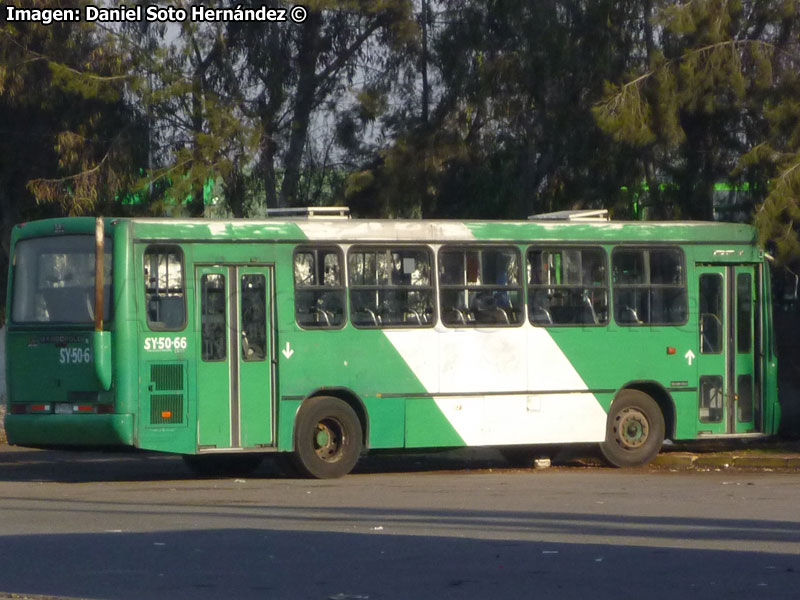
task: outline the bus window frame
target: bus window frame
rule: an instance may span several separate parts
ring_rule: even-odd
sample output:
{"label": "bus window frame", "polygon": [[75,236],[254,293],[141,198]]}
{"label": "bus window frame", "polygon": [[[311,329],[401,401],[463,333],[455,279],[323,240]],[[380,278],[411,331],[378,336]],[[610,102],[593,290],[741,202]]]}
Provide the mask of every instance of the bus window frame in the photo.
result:
{"label": "bus window frame", "polygon": [[[346,258],[345,254],[340,246],[329,244],[303,244],[297,246],[293,249],[291,267],[293,287],[293,308],[295,324],[300,328],[307,331],[334,330],[342,330],[348,323],[348,304]],[[301,324],[297,317],[298,313],[297,297],[298,287],[295,275],[296,256],[301,253],[312,253],[318,262],[318,254],[322,251],[336,252],[340,262],[340,286],[325,286],[319,284],[298,288],[302,291],[320,291],[339,292],[341,296],[342,308],[342,316],[341,323],[337,325],[328,325],[313,326]]]}
{"label": "bus window frame", "polygon": [[[610,303],[615,325],[622,327],[679,327],[687,325],[690,321],[689,282],[689,274],[687,270],[686,254],[682,246],[677,244],[646,244],[622,243],[612,248],[610,255],[610,268],[609,275],[611,292]],[[638,323],[619,321],[616,306],[616,298],[619,288],[628,289],[683,289],[685,301],[685,313],[683,321],[667,322],[661,322],[643,321]],[[614,280],[614,255],[618,253],[632,250],[646,251],[659,250],[666,250],[677,251],[681,258],[682,284],[651,284],[650,279],[650,261],[649,254],[647,268],[648,282],[639,284],[617,284]]]}
{"label": "bus window frame", "polygon": [[[526,318],[533,327],[581,327],[607,327],[611,321],[611,314],[613,306],[613,301],[611,295],[610,254],[603,246],[595,244],[564,244],[549,243],[545,244],[533,244],[525,248],[525,270],[524,274],[525,280],[526,304]],[[549,251],[562,252],[566,250],[600,250],[604,271],[604,285],[591,288],[583,285],[561,284],[530,284],[529,275],[528,267],[531,266],[528,254],[532,251]],[[598,321],[591,323],[537,323],[532,320],[530,308],[532,303],[531,290],[536,288],[545,289],[549,288],[558,289],[595,289],[601,291],[605,290],[606,312],[605,321]]]}
{"label": "bus window frame", "polygon": [[[28,327],[85,327],[93,323],[93,317],[86,321],[49,320],[45,321],[33,320],[14,320],[14,306],[16,290],[19,284],[19,274],[17,262],[17,254],[19,245],[30,240],[51,239],[61,239],[68,237],[89,236],[92,240],[93,249],[95,246],[94,238],[91,234],[81,233],[70,233],[63,235],[43,235],[21,238],[16,241],[10,255],[11,273],[10,277],[11,291],[7,299],[6,315],[9,328],[13,330],[15,326]],[[104,234],[104,276],[110,283],[104,286],[104,301],[103,330],[110,330],[115,317],[114,302],[114,272],[113,263],[114,255],[112,235]],[[92,286],[90,301],[94,303],[94,286]],[[105,306],[107,302],[108,312],[106,315]],[[94,270],[91,275],[94,281]]]}
{"label": "bus window frame", "polygon": [[[199,287],[198,292],[200,299],[200,312],[199,316],[200,322],[200,361],[204,363],[227,362],[229,356],[228,341],[226,333],[229,327],[228,318],[228,299],[229,295],[228,286],[229,285],[227,273],[219,272],[204,272],[199,279]],[[208,316],[216,316],[220,314],[223,316],[222,323],[223,334],[221,338],[223,345],[223,350],[222,355],[216,358],[209,358],[205,351],[205,347],[206,343],[209,339],[214,340],[207,333],[211,328],[206,326],[214,323],[208,321]],[[212,277],[218,277],[222,279],[222,293],[223,300],[221,313],[208,313],[209,304],[206,283]]]}
{"label": "bus window frame", "polygon": [[[444,314],[442,303],[442,292],[449,290],[465,290],[468,296],[470,291],[480,292],[490,290],[510,292],[519,291],[520,306],[515,310],[520,314],[513,323],[509,317],[509,323],[488,323],[475,321],[471,322],[448,323],[442,318],[441,323],[444,327],[451,329],[468,328],[484,329],[489,328],[507,328],[522,327],[527,320],[527,312],[525,274],[523,263],[524,258],[519,246],[511,242],[495,243],[462,243],[443,244],[438,249],[436,259],[436,282],[438,290],[438,304],[437,308],[441,318]],[[466,253],[472,251],[482,251],[487,249],[496,250],[510,250],[515,254],[518,267],[518,282],[516,286],[511,285],[485,284],[470,284],[467,280],[457,284],[449,283],[442,283],[441,276],[442,254],[455,251]],[[465,263],[463,272],[468,273],[469,266]],[[502,307],[497,307],[504,312],[508,314]],[[466,307],[467,313],[472,311]],[[478,269],[482,268],[479,263]]]}
{"label": "bus window frame", "polygon": [[[346,259],[346,276],[347,304],[350,324],[356,329],[371,330],[400,329],[430,329],[437,325],[439,313],[437,304],[438,298],[437,278],[436,271],[437,267],[436,254],[428,243],[401,243],[381,242],[373,244],[355,244],[347,248]],[[428,259],[429,275],[429,284],[425,286],[395,285],[374,285],[358,284],[354,286],[351,282],[350,259],[352,254],[360,252],[373,252],[377,254],[382,251],[395,252],[393,251],[415,250],[424,252]],[[376,325],[367,325],[356,323],[353,319],[352,295],[353,291],[367,291],[369,290],[381,291],[386,290],[427,291],[431,293],[431,316],[429,321],[424,323],[397,323],[383,324],[377,321],[380,315],[375,315]]]}
{"label": "bus window frame", "polygon": [[[144,306],[144,313],[146,325],[150,331],[159,332],[175,332],[184,331],[188,326],[187,279],[185,255],[182,247],[178,244],[168,243],[153,243],[146,246],[143,251],[142,256],[141,273],[143,278]],[[172,327],[154,326],[155,322],[151,321],[148,309],[149,296],[147,282],[145,278],[145,270],[146,258],[153,248],[164,249],[177,249],[177,253],[180,259],[181,273],[181,285],[183,312],[183,323],[178,327]],[[168,254],[169,252],[162,252],[162,254]]]}

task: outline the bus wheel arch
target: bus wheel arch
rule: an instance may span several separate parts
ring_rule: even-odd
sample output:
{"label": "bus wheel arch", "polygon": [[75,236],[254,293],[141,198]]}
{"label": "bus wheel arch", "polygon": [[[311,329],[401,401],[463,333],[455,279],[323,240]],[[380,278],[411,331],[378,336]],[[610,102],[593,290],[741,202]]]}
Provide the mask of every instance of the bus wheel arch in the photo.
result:
{"label": "bus wheel arch", "polygon": [[323,388],[316,390],[307,397],[304,403],[313,398],[325,396],[337,398],[350,406],[356,414],[361,424],[363,449],[367,450],[369,447],[369,424],[368,413],[364,404],[360,397],[351,390],[343,387],[335,388]]}
{"label": "bus wheel arch", "polygon": [[640,391],[648,395],[656,402],[661,410],[663,416],[665,428],[665,439],[674,439],[676,434],[676,410],[674,401],[670,393],[659,383],[652,381],[634,381],[623,386],[617,394],[626,389],[631,389]]}
{"label": "bus wheel arch", "polygon": [[294,431],[294,450],[291,456],[295,467],[302,474],[313,478],[324,479],[344,476],[352,470],[361,454],[363,448],[364,433],[362,420],[352,405],[342,398],[332,395],[319,394],[306,398],[297,413]]}
{"label": "bus wheel arch", "polygon": [[660,451],[665,435],[665,421],[664,410],[650,394],[635,387],[627,387],[620,390],[615,397],[608,412],[605,441],[600,444],[601,453],[611,465],[618,467],[638,466],[649,463]]}

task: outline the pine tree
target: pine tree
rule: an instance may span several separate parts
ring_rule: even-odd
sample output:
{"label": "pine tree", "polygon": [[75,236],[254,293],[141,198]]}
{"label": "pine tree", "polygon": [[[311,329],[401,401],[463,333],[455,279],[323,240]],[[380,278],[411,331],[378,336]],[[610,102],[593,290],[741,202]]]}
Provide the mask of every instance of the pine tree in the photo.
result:
{"label": "pine tree", "polygon": [[[22,220],[69,214],[100,214],[131,186],[136,172],[133,168],[143,147],[139,134],[141,124],[123,100],[123,92],[127,76],[125,63],[93,26],[75,23],[55,23],[48,25],[6,21],[0,27],[0,153],[4,157],[0,164],[0,286],[5,286],[11,227]],[[48,8],[48,3],[36,0],[24,3],[27,8]],[[62,9],[79,7],[79,1],[61,2]]]}
{"label": "pine tree", "polygon": [[648,2],[553,0],[532,3],[453,0],[429,5],[424,13],[427,35],[425,56],[407,57],[392,93],[404,99],[382,119],[385,144],[348,179],[348,202],[359,207],[373,203],[375,213],[434,216],[511,217],[562,209],[611,205],[619,215],[628,215],[632,203],[622,188],[642,180],[642,168],[630,157],[634,152],[604,135],[594,122],[591,107],[602,96],[604,80],[623,76],[642,56]]}
{"label": "pine tree", "polygon": [[638,151],[648,173],[650,213],[655,216],[713,219],[713,185],[724,180],[749,190],[752,209],[759,205],[757,220],[763,239],[770,238],[788,250],[790,240],[784,236],[797,199],[796,192],[800,138],[796,132],[798,85],[800,14],[795,0],[753,1],[725,0],[697,0],[680,4],[660,2],[651,22],[656,33],[647,66],[623,83],[607,83],[606,96],[593,108],[598,124],[617,141]]}

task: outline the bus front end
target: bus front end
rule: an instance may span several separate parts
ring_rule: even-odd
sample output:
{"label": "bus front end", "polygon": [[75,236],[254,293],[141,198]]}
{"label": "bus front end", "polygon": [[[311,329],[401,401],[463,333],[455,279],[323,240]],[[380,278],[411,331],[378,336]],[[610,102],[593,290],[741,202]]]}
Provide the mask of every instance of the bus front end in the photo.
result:
{"label": "bus front end", "polygon": [[12,235],[7,311],[6,347],[7,409],[4,423],[9,444],[31,447],[68,447],[83,448],[134,445],[133,416],[130,411],[121,411],[117,401],[118,378],[112,369],[113,340],[116,335],[114,324],[114,227],[100,219],[68,218],[35,222],[16,226]]}

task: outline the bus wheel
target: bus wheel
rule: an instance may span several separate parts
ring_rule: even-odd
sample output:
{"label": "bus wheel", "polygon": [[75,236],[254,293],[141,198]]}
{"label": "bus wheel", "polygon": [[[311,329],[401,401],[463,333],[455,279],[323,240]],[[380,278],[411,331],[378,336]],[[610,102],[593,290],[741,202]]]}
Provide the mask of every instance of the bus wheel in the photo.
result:
{"label": "bus wheel", "polygon": [[356,464],[362,449],[362,433],[360,421],[351,407],[341,400],[331,397],[316,397],[305,402],[301,408],[297,418],[295,433],[295,450],[293,456],[294,463],[300,472],[307,476],[320,479],[341,477],[350,472]]}
{"label": "bus wheel", "polygon": [[665,428],[663,415],[657,403],[648,395],[638,390],[628,389],[620,392],[612,404],[607,418],[606,439],[600,446],[602,454],[611,465],[618,467],[638,466],[650,462],[660,450],[664,440]]}

